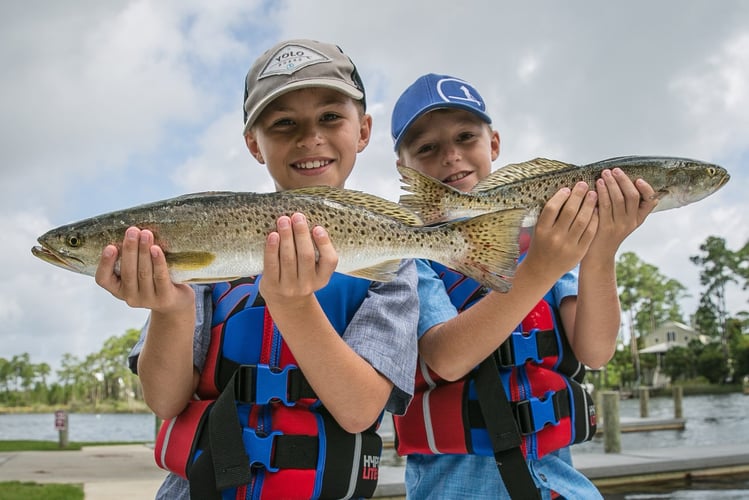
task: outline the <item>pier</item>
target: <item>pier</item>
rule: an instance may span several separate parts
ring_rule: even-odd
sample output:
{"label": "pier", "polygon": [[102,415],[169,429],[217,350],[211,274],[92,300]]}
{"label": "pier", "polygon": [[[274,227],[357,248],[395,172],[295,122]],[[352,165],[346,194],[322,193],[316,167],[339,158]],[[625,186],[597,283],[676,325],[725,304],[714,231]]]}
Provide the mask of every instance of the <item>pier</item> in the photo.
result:
{"label": "pier", "polygon": [[[652,448],[629,451],[622,453],[578,453],[572,446],[573,464],[599,488],[627,485],[648,484],[705,476],[728,475],[749,473],[749,447],[745,444],[702,447]],[[404,466],[380,466],[380,477],[375,497],[383,499],[405,499]]]}

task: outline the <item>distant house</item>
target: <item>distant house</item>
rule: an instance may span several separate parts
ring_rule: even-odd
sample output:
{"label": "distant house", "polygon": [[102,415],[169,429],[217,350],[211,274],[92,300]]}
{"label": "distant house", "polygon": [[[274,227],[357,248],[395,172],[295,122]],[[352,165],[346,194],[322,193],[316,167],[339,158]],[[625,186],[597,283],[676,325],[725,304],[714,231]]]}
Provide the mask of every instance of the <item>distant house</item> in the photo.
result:
{"label": "distant house", "polygon": [[705,338],[692,328],[682,323],[674,321],[668,321],[658,326],[654,331],[644,335],[641,338],[641,343],[644,347],[638,351],[642,354],[655,353],[664,353],[673,347],[685,347],[693,340],[698,340],[703,343],[707,343]]}
{"label": "distant house", "polygon": [[687,347],[691,341],[697,340],[704,344],[708,344],[708,339],[690,327],[682,323],[673,321],[667,321],[662,324],[652,332],[642,336],[641,341],[643,348],[639,350],[639,354],[655,354],[657,361],[655,369],[648,373],[643,373],[643,379],[646,385],[654,387],[664,387],[670,385],[670,378],[661,371],[663,357],[668,350],[675,347]]}

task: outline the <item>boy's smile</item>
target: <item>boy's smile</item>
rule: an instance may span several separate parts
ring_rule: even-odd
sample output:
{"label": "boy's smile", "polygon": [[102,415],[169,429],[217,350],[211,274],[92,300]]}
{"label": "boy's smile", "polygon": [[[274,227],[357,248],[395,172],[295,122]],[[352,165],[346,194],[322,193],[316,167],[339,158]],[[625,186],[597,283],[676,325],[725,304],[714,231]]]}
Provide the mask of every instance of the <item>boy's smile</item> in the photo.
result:
{"label": "boy's smile", "polygon": [[371,117],[362,114],[361,109],[354,100],[334,90],[322,88],[306,88],[282,94],[266,107],[246,137],[248,147],[259,162],[266,164],[278,190],[283,190],[316,185],[343,187],[353,167],[357,154],[367,145],[371,128]]}

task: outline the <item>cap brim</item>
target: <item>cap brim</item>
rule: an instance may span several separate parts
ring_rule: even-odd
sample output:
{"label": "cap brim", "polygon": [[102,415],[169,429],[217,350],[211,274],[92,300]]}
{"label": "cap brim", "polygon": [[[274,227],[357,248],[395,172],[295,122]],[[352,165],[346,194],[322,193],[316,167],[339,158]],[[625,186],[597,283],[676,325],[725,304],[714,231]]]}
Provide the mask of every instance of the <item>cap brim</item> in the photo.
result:
{"label": "cap brim", "polygon": [[400,134],[395,140],[394,149],[397,152],[407,131],[413,124],[417,120],[424,115],[432,111],[439,109],[453,109],[464,110],[477,116],[490,125],[492,121],[489,115],[473,106],[452,102],[440,102],[438,103],[432,103],[415,113],[402,128]]}
{"label": "cap brim", "polygon": [[268,104],[278,97],[289,92],[305,88],[317,87],[326,88],[338,91],[350,97],[355,100],[360,100],[364,98],[364,93],[354,87],[339,80],[323,79],[309,79],[292,82],[275,90],[267,95],[256,104],[253,109],[248,112],[243,134],[245,135]]}

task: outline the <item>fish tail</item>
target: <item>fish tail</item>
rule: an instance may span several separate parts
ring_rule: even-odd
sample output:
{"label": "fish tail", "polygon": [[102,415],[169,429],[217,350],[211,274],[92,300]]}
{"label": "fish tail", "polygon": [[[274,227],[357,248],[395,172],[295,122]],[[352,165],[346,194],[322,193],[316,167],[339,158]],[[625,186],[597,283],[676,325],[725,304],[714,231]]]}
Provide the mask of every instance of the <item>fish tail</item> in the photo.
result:
{"label": "fish tail", "polygon": [[444,203],[452,194],[452,188],[435,179],[407,166],[398,164],[397,168],[401,175],[402,190],[412,193],[400,196],[399,203],[416,214],[427,224],[446,221],[449,217]]}
{"label": "fish tail", "polygon": [[503,211],[492,212],[467,219],[455,222],[456,228],[463,236],[467,244],[465,248],[457,249],[453,255],[454,261],[448,265],[469,277],[500,292],[507,292],[511,287],[511,280],[514,275],[519,255],[519,238],[522,222],[528,212],[524,209],[508,209]]}

